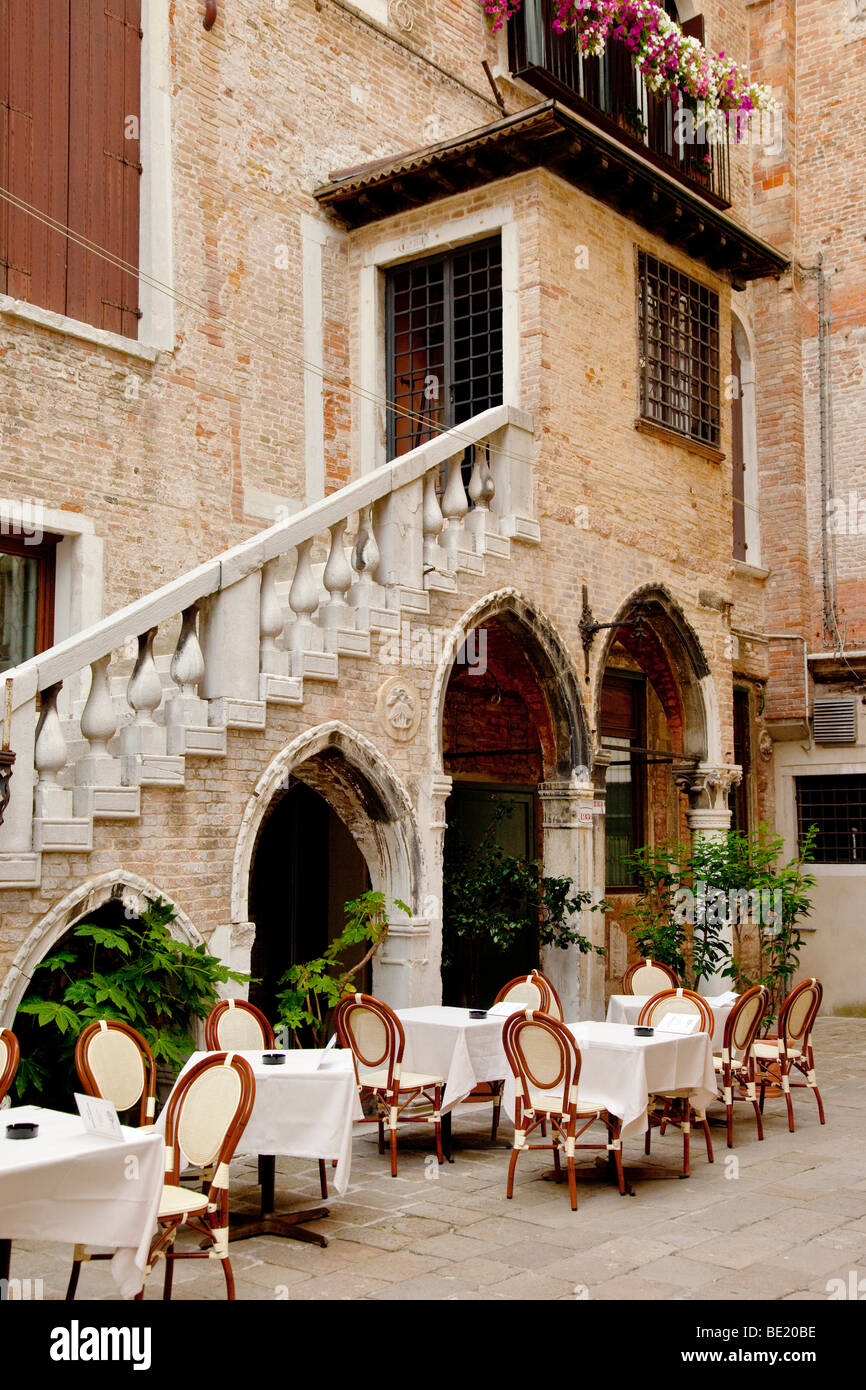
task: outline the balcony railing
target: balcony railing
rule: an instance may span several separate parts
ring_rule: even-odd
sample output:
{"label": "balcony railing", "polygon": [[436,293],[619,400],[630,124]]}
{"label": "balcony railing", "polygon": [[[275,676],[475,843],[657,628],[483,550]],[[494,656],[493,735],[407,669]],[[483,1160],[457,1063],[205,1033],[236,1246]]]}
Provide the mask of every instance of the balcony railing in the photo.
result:
{"label": "balcony railing", "polygon": [[670,99],[649,94],[635,65],[633,55],[621,42],[609,41],[601,58],[583,58],[576,49],[574,32],[557,33],[553,28],[554,0],[526,0],[508,24],[509,65],[512,72],[546,95],[563,102],[618,139],[638,149],[649,161],[696,187],[720,207],[730,205],[730,154],[728,130],[715,144],[705,140],[677,141],[677,108]]}

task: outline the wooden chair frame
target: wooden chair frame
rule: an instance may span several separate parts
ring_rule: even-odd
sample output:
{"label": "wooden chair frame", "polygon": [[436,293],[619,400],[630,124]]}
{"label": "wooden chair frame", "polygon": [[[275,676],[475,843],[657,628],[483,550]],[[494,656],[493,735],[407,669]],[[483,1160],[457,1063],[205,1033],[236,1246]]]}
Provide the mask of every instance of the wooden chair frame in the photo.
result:
{"label": "wooden chair frame", "polygon": [[5,1046],[5,1059],[0,1074],[0,1102],[4,1099],[8,1092],[16,1075],[20,1059],[20,1046],[16,1036],[10,1029],[0,1029],[0,1040]]}
{"label": "wooden chair frame", "polygon": [[[144,1038],[130,1025],[114,1020],[97,1020],[85,1027],[77,1039],[74,1056],[75,1066],[84,1092],[88,1095],[115,1101],[101,1089],[90,1063],[90,1048],[95,1039],[103,1033],[114,1033],[126,1037],[135,1044],[141,1056],[143,1069],[143,1083],[139,1101],[139,1126],[143,1127],[153,1125],[155,1117],[156,1064],[152,1051]],[[89,1252],[85,1244],[78,1243],[74,1246],[72,1267],[65,1297],[68,1302],[74,1299],[83,1263],[114,1258],[112,1253]]]}
{"label": "wooden chair frame", "polygon": [[[374,1096],[377,1108],[379,1152],[384,1153],[384,1137],[386,1123],[389,1131],[391,1177],[397,1176],[397,1128],[399,1123],[432,1123],[434,1127],[436,1154],[440,1166],[444,1161],[442,1142],[441,1111],[444,1082],[443,1078],[423,1077],[416,1083],[402,1079],[402,1063],[405,1046],[405,1034],[399,1017],[388,1005],[372,996],[359,993],[342,999],[336,1008],[334,1021],[340,1045],[352,1051],[357,1083],[361,1100]],[[353,1022],[354,1015],[360,1011],[373,1014],[384,1030],[385,1044],[381,1053],[374,1056],[366,1055]],[[386,1082],[380,1085],[370,1085],[364,1081],[359,1071],[359,1062],[364,1068],[379,1069],[386,1065]],[[431,1108],[429,1114],[419,1108],[425,1105]]]}
{"label": "wooden chair frame", "polygon": [[532,974],[536,979],[543,981],[547,989],[549,996],[545,1012],[562,1022],[564,1021],[564,1012],[561,1000],[552,982],[539,969],[533,969]]}
{"label": "wooden chair frame", "polygon": [[225,999],[217,1002],[211,1009],[205,1022],[205,1043],[207,1051],[218,1051],[225,1046],[219,1039],[219,1022],[229,1011],[236,1010],[252,1016],[260,1027],[262,1034],[262,1050],[272,1050],[275,1046],[275,1035],[272,1027],[263,1012],[256,1006],[245,1000]]}
{"label": "wooden chair frame", "polygon": [[680,981],[675,971],[669,966],[652,958],[644,958],[628,967],[622,978],[620,989],[623,995],[634,995],[639,992],[634,988],[634,977],[641,971],[647,969],[657,970],[668,978],[673,989],[679,987]]}
{"label": "wooden chair frame", "polygon": [[[494,1000],[494,1004],[506,1001],[511,990],[518,986],[535,985],[539,995],[539,1011],[548,1014],[553,1001],[559,1008],[560,1021],[562,1017],[562,1008],[559,998],[550,982],[538,969],[533,969],[528,976],[515,977],[500,989]],[[493,1106],[491,1126],[491,1142],[495,1142],[497,1138],[505,1083],[504,1078],[495,1080],[480,1082],[464,1099],[464,1103],[477,1103],[492,1102]]]}
{"label": "wooden chair frame", "polygon": [[[822,1001],[823,987],[817,979],[813,977],[795,986],[785,999],[780,1009],[776,1034],[758,1040],[754,1047],[759,1087],[759,1110],[763,1113],[766,1086],[775,1084],[769,1069],[778,1066],[780,1083],[786,1101],[789,1130],[792,1134],[795,1130],[791,1088],[808,1088],[814,1092],[821,1125],[826,1124],[823,1103],[817,1083],[811,1034]],[[812,998],[799,1024],[792,1024],[792,1017],[806,994],[811,994]],[[775,1056],[763,1052],[764,1045],[775,1044]],[[804,1082],[791,1081],[791,1076],[795,1071],[805,1076]]]}
{"label": "wooden chair frame", "polygon": [[[181,1151],[178,1136],[184,1103],[201,1075],[216,1067],[229,1066],[237,1072],[240,1080],[240,1092],[234,1113],[225,1130],[217,1152],[212,1158],[213,1175],[203,1196],[206,1204],[203,1208],[158,1217],[158,1232],[151,1245],[146,1272],[151,1273],[155,1261],[161,1257],[166,1259],[163,1298],[170,1301],[175,1260],[218,1258],[222,1265],[229,1301],[235,1298],[234,1280],[228,1253],[229,1225],[228,1202],[229,1165],[252,1112],[255,1098],[255,1080],[249,1063],[237,1054],[221,1052],[204,1057],[182,1077],[171,1094],[166,1110],[166,1186],[179,1189],[181,1173],[186,1161]],[[175,1234],[183,1224],[205,1239],[199,1249],[176,1252],[174,1246]],[[143,1299],[143,1287],[136,1298]]]}
{"label": "wooden chair frame", "polygon": [[[581,1054],[573,1036],[562,1022],[540,1012],[528,1011],[508,1017],[503,1028],[503,1045],[515,1082],[515,1136],[507,1177],[507,1198],[512,1199],[517,1161],[522,1150],[550,1149],[553,1153],[556,1181],[562,1181],[560,1153],[564,1155],[572,1210],[577,1210],[575,1155],[577,1149],[602,1149],[613,1155],[621,1196],[626,1191],[622,1160],[619,1119],[602,1108],[588,1108],[580,1105],[578,1091],[581,1063]],[[560,1060],[559,1073],[553,1085],[545,1085],[534,1073],[526,1052],[524,1038],[528,1030],[540,1030],[558,1046]],[[597,1120],[607,1127],[607,1143],[578,1143],[579,1139]],[[532,1088],[551,1092],[551,1106],[540,1111],[532,1102]],[[548,1120],[551,1126],[550,1142],[530,1144],[529,1137],[538,1129],[546,1136],[543,1126]]]}
{"label": "wooden chair frame", "polygon": [[[708,1162],[714,1162],[711,1134],[705,1112],[696,1111],[691,1105],[687,1093],[672,1092],[652,1095],[648,1111],[648,1124],[645,1137],[645,1154],[650,1155],[652,1128],[656,1126],[663,1137],[668,1123],[680,1130],[683,1140],[683,1176],[690,1176],[690,1141],[692,1124],[700,1124],[704,1135]],[[664,1017],[665,1002],[675,998],[686,999],[691,1003],[701,1020],[701,1030],[712,1038],[714,1020],[711,1009],[700,995],[693,991],[678,986],[669,990],[660,991],[646,1002],[640,1011],[639,1026],[650,1023],[657,1011]]]}
{"label": "wooden chair frame", "polygon": [[[764,986],[756,985],[742,994],[726,1019],[721,1054],[713,1058],[716,1071],[720,1073],[720,1098],[726,1106],[727,1132],[727,1147],[733,1147],[733,1129],[734,1101],[745,1100],[753,1105],[756,1119],[758,1140],[763,1140],[763,1128],[761,1112],[756,1093],[756,1061],[753,1049],[761,1024],[769,1005],[769,992]],[[744,1031],[740,1021],[744,1013],[751,1015]],[[762,1005],[752,1013],[754,1001],[760,997]]]}

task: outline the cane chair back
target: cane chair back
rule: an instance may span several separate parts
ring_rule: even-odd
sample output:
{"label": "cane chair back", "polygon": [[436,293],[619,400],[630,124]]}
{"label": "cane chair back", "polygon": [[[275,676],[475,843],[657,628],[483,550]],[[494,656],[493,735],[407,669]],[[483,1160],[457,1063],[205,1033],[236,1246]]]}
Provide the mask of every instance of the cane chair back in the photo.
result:
{"label": "cane chair back", "polygon": [[549,1014],[551,998],[548,982],[539,972],[534,971],[528,975],[512,979],[500,989],[494,1000],[494,1004],[505,1003],[524,1006],[527,1010]]}
{"label": "cane chair back", "polygon": [[383,1073],[382,1086],[393,1087],[395,1079],[399,1081],[399,1065],[402,1060],[405,1043],[405,1034],[399,1018],[389,1006],[372,996],[357,994],[341,1001],[336,1010],[335,1023],[340,1044],[352,1051],[358,1083],[363,1086],[365,1075]]}
{"label": "cane chair back", "polygon": [[737,1100],[751,1103],[754,1109],[759,1140],[763,1140],[763,1126],[760,1108],[756,1093],[756,1061],[754,1050],[758,1033],[769,1004],[769,990],[759,984],[745,992],[736,1002],[725,1022],[721,1055],[713,1058],[720,1088],[720,1098],[726,1106],[727,1138],[728,1148],[733,1147],[733,1127],[734,1105]]}
{"label": "cane chair back", "polygon": [[814,977],[794,987],[784,1001],[780,1010],[778,1024],[778,1035],[784,1044],[784,1051],[791,1056],[804,1054],[810,1044],[811,1034],[821,1003],[823,992],[822,986]]}
{"label": "cane chair back", "polygon": [[20,1050],[17,1038],[11,1030],[5,1029],[0,1029],[0,1101],[6,1096],[15,1078],[20,1058]]}
{"label": "cane chair back", "polygon": [[548,977],[544,976],[541,971],[534,969],[532,972],[533,977],[543,981],[547,988],[549,994],[548,1007],[547,1011],[549,1015],[560,1022],[564,1021],[564,1012],[562,1006],[561,1000],[554,986]]}
{"label": "cane chair back", "polygon": [[503,1044],[507,1059],[514,1075],[516,1091],[528,1108],[565,1114],[576,1108],[581,1061],[580,1054],[573,1037],[561,1023],[544,1012],[529,1012],[511,1015],[503,1028]]}
{"label": "cane chair back", "polygon": [[675,989],[666,989],[656,994],[643,1005],[639,1017],[639,1025],[658,1026],[667,1014],[697,1015],[700,1020],[700,1030],[712,1036],[713,1028],[713,1016],[710,1008],[702,997],[693,991],[679,987]]}
{"label": "cane chair back", "polygon": [[275,1036],[272,1028],[265,1016],[256,1006],[244,1000],[220,1000],[211,1010],[205,1023],[205,1043],[208,1051],[229,1050],[269,1050],[275,1047]]}
{"label": "cane chair back", "polygon": [[113,1020],[98,1020],[87,1026],[77,1040],[74,1057],[76,1069],[85,1093],[109,1100],[120,1113],[139,1105],[139,1121],[141,1125],[151,1125],[155,1117],[156,1066],[152,1052],[144,1038],[129,1025]]}
{"label": "cane chair back", "polygon": [[679,980],[674,970],[665,964],[650,958],[646,958],[629,966],[622,978],[620,991],[625,995],[650,996],[660,991],[679,986]]}

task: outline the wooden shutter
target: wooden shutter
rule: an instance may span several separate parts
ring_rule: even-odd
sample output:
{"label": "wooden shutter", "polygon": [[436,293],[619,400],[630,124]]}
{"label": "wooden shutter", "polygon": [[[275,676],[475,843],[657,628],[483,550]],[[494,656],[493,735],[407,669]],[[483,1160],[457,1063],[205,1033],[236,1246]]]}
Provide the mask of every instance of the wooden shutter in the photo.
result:
{"label": "wooden shutter", "polygon": [[684,35],[697,39],[703,45],[705,41],[705,27],[703,15],[697,15],[691,19],[681,22],[680,26]]}
{"label": "wooden shutter", "polygon": [[70,243],[66,311],[71,317],[134,339],[138,332],[138,249],[140,150],[139,146],[141,17],[140,0],[72,0],[70,34],[69,145],[69,226],[134,269],[124,271],[93,252]]}
{"label": "wooden shutter", "polygon": [[745,514],[745,470],[741,375],[741,363],[735,342],[732,336],[731,357],[731,373],[734,380],[736,394],[732,401],[732,483],[733,505],[733,558],[744,562],[747,557]]}
{"label": "wooden shutter", "polygon": [[[0,186],[65,226],[67,216],[69,0],[0,0]],[[48,230],[38,219],[0,199],[0,291],[50,310],[65,313],[66,279],[66,240],[62,233]]]}

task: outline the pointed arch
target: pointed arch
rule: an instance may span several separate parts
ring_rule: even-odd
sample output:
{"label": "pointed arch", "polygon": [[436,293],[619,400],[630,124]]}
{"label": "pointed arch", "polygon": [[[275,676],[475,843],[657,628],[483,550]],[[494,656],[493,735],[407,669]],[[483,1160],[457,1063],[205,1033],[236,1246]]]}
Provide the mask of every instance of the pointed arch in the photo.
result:
{"label": "pointed arch", "polygon": [[119,901],[133,913],[137,914],[145,903],[160,898],[171,905],[177,915],[168,928],[174,936],[192,946],[203,945],[204,941],[191,920],[170,894],[138,875],[122,869],[116,869],[87,880],[67,893],[33,928],[19,950],[0,988],[0,1026],[11,1026],[20,1003],[30,984],[33,972],[64,934],[80,920],[111,901]]}
{"label": "pointed arch", "polygon": [[420,892],[422,856],[412,803],[402,782],[378,749],[365,737],[341,721],[331,721],[303,732],[275,756],[260,778],[244,811],[236,844],[232,878],[232,923],[245,923],[249,916],[250,876],[259,835],[276,798],[288,789],[291,777],[304,782],[320,794],[345,821],[367,862],[373,888],[404,900],[414,911]]}
{"label": "pointed arch", "polygon": [[493,619],[507,626],[518,639],[548,703],[554,737],[556,768],[552,775],[561,780],[570,780],[577,769],[588,771],[591,766],[591,742],[577,674],[566,643],[550,619],[517,589],[503,588],[485,596],[466,611],[447,636],[434,676],[431,693],[428,732],[428,748],[434,773],[444,771],[443,726],[446,693],[450,675],[460,647],[471,632]]}

